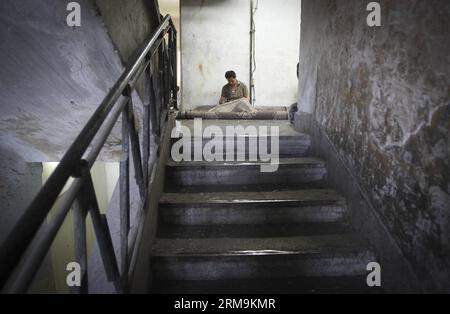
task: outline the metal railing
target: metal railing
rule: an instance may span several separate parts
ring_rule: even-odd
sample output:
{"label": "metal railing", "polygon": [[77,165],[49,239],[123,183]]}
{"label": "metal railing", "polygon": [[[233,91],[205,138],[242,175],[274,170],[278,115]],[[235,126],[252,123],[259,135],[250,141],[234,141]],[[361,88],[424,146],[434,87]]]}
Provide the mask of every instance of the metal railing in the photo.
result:
{"label": "metal railing", "polygon": [[[86,216],[90,214],[96,238],[108,281],[113,282],[118,292],[127,292],[132,265],[131,261],[136,248],[137,227],[130,228],[130,150],[133,160],[135,176],[141,200],[140,212],[142,217],[148,192],[148,185],[151,135],[158,143],[169,109],[177,107],[177,34],[170,16],[167,15],[150,37],[130,60],[122,74],[71,145],[54,171],[38,193],[6,239],[0,250],[0,286],[5,293],[23,293],[27,291],[70,209],[73,209],[75,240],[75,260],[81,267],[81,286],[76,288],[71,292],[80,293],[88,293],[87,265]],[[108,137],[122,115],[122,151],[119,180],[120,188],[120,272],[105,215],[100,212],[90,171]],[[143,99],[144,106],[142,130],[142,149],[135,123],[132,96],[138,82],[143,79],[145,85]],[[74,179],[69,189],[59,198],[60,194],[70,177]],[[44,222],[51,209],[53,214],[50,222]]]}

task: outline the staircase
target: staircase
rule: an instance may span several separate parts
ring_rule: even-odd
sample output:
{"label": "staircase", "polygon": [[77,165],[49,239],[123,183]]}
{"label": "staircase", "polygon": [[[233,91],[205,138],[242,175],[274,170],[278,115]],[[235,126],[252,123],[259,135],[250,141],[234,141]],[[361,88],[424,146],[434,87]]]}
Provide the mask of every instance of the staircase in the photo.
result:
{"label": "staircase", "polygon": [[[308,155],[310,140],[308,135],[296,132],[287,121],[236,121],[212,120],[207,123],[221,126],[237,124],[244,125],[278,125],[280,130],[280,163],[278,171],[270,173],[260,173],[260,162],[208,162],[204,161],[180,162],[169,160],[166,166],[166,187],[159,204],[157,237],[152,246],[151,268],[153,276],[152,293],[323,293],[368,292],[366,281],[366,264],[376,260],[371,247],[361,235],[354,232],[347,222],[346,200],[326,185],[326,161]],[[182,120],[183,124],[192,128],[193,120]],[[205,139],[196,139],[204,144]]]}

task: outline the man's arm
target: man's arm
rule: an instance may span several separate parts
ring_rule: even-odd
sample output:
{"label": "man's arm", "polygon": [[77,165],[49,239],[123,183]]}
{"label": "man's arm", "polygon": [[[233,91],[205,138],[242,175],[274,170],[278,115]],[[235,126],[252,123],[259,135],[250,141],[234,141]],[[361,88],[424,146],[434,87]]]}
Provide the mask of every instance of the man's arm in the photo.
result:
{"label": "man's arm", "polygon": [[219,101],[219,104],[222,104],[226,102],[227,100],[225,88],[225,85],[222,89],[221,93],[221,97]]}

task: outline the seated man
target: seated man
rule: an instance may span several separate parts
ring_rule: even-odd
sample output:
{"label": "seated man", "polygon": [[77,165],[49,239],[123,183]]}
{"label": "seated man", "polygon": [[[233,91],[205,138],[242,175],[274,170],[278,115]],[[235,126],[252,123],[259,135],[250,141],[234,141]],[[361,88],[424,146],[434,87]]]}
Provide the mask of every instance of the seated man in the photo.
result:
{"label": "seated man", "polygon": [[209,112],[214,112],[218,114],[223,117],[225,115],[237,113],[245,114],[246,113],[255,113],[257,110],[250,104],[248,90],[244,83],[241,82],[236,79],[236,75],[234,71],[228,71],[225,75],[229,83],[222,88],[222,92],[220,100],[218,105],[209,110]]}
{"label": "seated man", "polygon": [[239,99],[244,98],[250,101],[249,96],[248,90],[245,84],[241,82],[236,79],[236,73],[233,71],[226,71],[225,76],[228,82],[222,89],[221,97],[219,103],[221,104]]}

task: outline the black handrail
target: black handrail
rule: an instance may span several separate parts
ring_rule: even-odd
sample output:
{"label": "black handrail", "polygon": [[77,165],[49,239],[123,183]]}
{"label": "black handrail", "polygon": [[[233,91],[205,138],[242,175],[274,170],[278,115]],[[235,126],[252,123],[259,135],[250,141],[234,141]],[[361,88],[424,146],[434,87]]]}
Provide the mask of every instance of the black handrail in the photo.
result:
{"label": "black handrail", "polygon": [[[123,73],[114,85],[66,152],[55,170],[38,193],[6,239],[0,250],[0,286],[6,292],[26,292],[46,254],[69,209],[74,205],[75,222],[76,256],[82,266],[86,267],[86,251],[84,218],[88,212],[91,214],[98,243],[109,280],[115,282],[118,290],[125,291],[128,280],[129,253],[133,248],[128,247],[129,227],[129,189],[128,182],[129,150],[128,146],[130,141],[137,183],[139,187],[142,204],[144,207],[147,188],[147,184],[150,141],[150,132],[158,137],[162,130],[161,117],[168,109],[177,107],[177,84],[176,31],[170,16],[167,15],[150,37],[127,64]],[[122,154],[120,178],[121,196],[121,244],[122,270],[120,281],[118,268],[105,218],[99,211],[90,175],[90,170],[113,127],[122,113]],[[143,153],[141,156],[140,141],[134,123],[132,92],[140,78],[145,78],[146,85],[144,98],[143,145]],[[64,194],[61,200],[55,205],[60,193],[71,176],[75,179],[68,191]],[[45,229],[43,223],[49,212],[54,207],[55,213],[54,218]],[[157,66],[158,73],[154,73],[152,65],[156,55],[162,68]],[[167,48],[165,34],[169,34]],[[87,291],[87,287],[83,287],[78,292]],[[85,268],[82,273],[88,274]]]}

